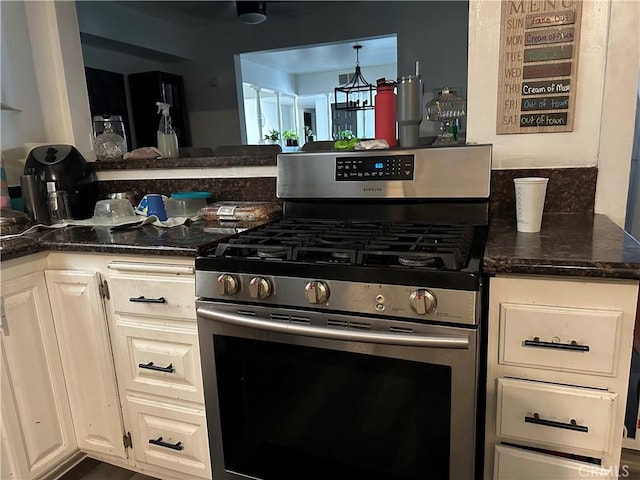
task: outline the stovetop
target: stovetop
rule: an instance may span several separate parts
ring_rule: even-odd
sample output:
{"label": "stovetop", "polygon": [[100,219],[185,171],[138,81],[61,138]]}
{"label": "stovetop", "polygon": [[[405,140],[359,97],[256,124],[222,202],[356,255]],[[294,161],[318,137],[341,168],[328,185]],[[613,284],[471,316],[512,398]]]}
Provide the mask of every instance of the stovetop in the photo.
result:
{"label": "stovetop", "polygon": [[458,270],[465,267],[474,235],[474,228],[468,225],[430,224],[395,222],[386,222],[292,219],[281,221],[240,235],[226,243],[218,244],[215,256],[234,257],[251,260],[285,261],[308,263],[420,268]]}
{"label": "stovetop", "polygon": [[478,289],[480,262],[487,228],[462,224],[395,221],[348,220],[287,218],[236,235],[218,246],[210,255],[196,259],[196,270],[307,277],[408,285],[419,285],[470,290]]}

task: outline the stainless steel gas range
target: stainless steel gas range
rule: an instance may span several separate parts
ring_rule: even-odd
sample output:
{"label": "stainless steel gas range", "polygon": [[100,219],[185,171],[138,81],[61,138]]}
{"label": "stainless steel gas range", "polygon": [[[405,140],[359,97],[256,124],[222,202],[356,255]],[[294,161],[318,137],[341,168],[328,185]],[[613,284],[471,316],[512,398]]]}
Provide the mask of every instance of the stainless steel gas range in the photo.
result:
{"label": "stainless steel gas range", "polygon": [[197,315],[213,476],[217,480],[253,478],[263,480],[301,479],[312,480],[365,478],[369,480],[470,479],[479,474],[476,457],[482,314],[482,257],[487,230],[491,145],[401,150],[283,154],[278,156],[277,193],[283,201],[283,218],[233,237],[196,261]]}

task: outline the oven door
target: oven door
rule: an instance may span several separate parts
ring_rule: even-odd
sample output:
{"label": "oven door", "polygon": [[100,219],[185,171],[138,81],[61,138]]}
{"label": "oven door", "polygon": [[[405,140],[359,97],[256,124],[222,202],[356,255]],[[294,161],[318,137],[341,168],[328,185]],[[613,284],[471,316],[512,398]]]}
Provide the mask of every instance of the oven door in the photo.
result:
{"label": "oven door", "polygon": [[303,479],[307,480],[350,479],[385,480],[470,479],[474,477],[477,380],[477,330],[318,312],[197,301],[198,326],[213,475],[214,480],[254,478],[264,480]]}

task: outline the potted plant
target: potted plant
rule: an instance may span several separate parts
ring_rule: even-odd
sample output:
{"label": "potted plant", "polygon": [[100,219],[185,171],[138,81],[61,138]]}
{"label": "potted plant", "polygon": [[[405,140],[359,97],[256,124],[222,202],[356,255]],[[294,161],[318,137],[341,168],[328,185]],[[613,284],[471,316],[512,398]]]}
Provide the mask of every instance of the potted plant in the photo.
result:
{"label": "potted plant", "polygon": [[265,134],[264,138],[266,143],[277,144],[280,138],[280,133],[278,130],[272,129],[266,134]]}
{"label": "potted plant", "polygon": [[310,142],[314,141],[314,136],[311,128],[307,125],[304,126],[305,136],[306,142]]}
{"label": "potted plant", "polygon": [[286,140],[286,146],[297,146],[298,144],[299,135],[293,130],[285,130],[283,133],[283,139]]}

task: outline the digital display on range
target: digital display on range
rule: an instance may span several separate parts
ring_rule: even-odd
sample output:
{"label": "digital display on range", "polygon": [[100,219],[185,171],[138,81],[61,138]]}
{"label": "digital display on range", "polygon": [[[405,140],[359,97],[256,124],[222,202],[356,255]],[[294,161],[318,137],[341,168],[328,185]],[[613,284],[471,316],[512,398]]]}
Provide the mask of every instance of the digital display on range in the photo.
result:
{"label": "digital display on range", "polygon": [[404,155],[372,156],[373,157],[359,156],[357,157],[353,156],[337,157],[335,167],[335,181],[359,181],[382,180],[414,180],[414,155],[408,154]]}

